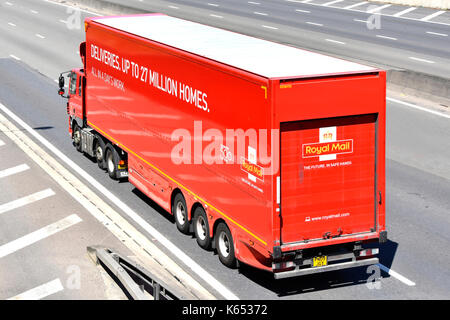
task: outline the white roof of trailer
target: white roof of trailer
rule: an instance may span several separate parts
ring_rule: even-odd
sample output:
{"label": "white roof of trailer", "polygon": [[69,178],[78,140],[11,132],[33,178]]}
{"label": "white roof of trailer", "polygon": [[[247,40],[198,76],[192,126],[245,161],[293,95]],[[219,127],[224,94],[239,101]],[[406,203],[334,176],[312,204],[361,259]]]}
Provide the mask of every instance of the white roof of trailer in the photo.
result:
{"label": "white roof of trailer", "polygon": [[145,38],[152,40],[201,56],[269,78],[303,77],[320,75],[361,72],[368,72],[376,70],[375,68],[344,60],[268,41],[180,19],[164,15],[138,15],[134,16],[94,18],[96,22]]}

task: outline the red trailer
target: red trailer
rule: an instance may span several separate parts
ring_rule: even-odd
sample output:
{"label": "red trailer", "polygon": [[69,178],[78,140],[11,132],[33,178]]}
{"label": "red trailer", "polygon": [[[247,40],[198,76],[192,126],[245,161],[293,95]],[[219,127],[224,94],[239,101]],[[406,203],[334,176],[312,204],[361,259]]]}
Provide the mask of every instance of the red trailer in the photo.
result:
{"label": "red trailer", "polygon": [[201,248],[217,250],[221,262],[230,267],[236,266],[239,261],[274,273],[275,279],[378,263],[378,244],[387,240],[385,225],[385,72],[371,67],[159,14],[90,18],[85,21],[86,41],[79,46],[84,68],[71,70],[67,109],[69,117],[69,132],[77,149],[96,158],[99,165],[114,179],[128,178],[129,182],[172,214],[179,230],[184,233],[194,233]]}

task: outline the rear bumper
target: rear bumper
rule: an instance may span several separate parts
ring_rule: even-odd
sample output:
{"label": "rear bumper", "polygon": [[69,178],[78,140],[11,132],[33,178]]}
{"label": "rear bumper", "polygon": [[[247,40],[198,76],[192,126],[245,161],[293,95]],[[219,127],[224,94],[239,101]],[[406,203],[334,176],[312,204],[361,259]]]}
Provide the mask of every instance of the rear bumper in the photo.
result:
{"label": "rear bumper", "polygon": [[363,266],[377,264],[380,260],[377,258],[371,258],[369,259],[359,260],[334,264],[326,266],[320,267],[300,269],[275,273],[274,274],[274,279],[281,279],[299,276],[319,273],[344,269]]}

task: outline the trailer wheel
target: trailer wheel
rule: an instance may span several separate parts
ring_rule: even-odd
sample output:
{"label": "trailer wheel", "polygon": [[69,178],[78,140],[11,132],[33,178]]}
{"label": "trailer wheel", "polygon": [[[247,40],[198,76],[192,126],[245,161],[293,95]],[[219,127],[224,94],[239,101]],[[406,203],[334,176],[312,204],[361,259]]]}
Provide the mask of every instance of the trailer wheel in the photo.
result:
{"label": "trailer wheel", "polygon": [[217,227],[215,234],[215,245],[220,261],[226,266],[230,268],[236,268],[236,261],[234,249],[234,244],[231,233],[229,229],[225,223],[220,223]]}
{"label": "trailer wheel", "polygon": [[195,209],[193,221],[194,231],[198,245],[202,248],[206,250],[210,249],[211,243],[211,238],[209,234],[209,225],[207,217],[205,212],[203,208],[200,206]]}
{"label": "trailer wheel", "polygon": [[77,151],[81,152],[82,151],[81,136],[81,129],[75,122],[73,129],[73,142],[75,147]]}
{"label": "trailer wheel", "polygon": [[189,234],[189,224],[187,206],[184,198],[182,194],[181,193],[177,193],[174,199],[173,205],[172,208],[172,212],[175,218],[176,225],[179,231],[185,234]]}
{"label": "trailer wheel", "polygon": [[114,147],[109,143],[106,145],[106,149],[105,160],[106,168],[110,177],[115,180],[119,179],[118,178],[118,166],[120,158],[118,153]]}
{"label": "trailer wheel", "polygon": [[106,168],[105,154],[106,146],[103,140],[100,136],[97,135],[96,137],[96,141],[94,149],[95,151],[95,155],[98,166],[102,170]]}

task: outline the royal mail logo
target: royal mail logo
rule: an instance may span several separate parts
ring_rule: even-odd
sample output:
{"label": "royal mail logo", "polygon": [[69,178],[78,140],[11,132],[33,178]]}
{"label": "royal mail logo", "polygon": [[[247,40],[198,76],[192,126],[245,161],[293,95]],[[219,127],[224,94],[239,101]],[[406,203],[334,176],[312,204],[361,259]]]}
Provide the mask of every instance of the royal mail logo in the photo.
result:
{"label": "royal mail logo", "polygon": [[305,144],[302,145],[302,152],[303,158],[317,157],[327,155],[336,154],[345,154],[353,152],[353,139],[348,139],[346,140],[342,140],[330,142]]}
{"label": "royal mail logo", "polygon": [[264,177],[263,169],[261,166],[254,164],[250,162],[246,159],[245,158],[241,158],[241,169],[249,174],[254,176],[258,179],[262,181],[263,181]]}
{"label": "royal mail logo", "polygon": [[325,140],[333,140],[333,134],[331,132],[327,132],[322,135],[324,141]]}

